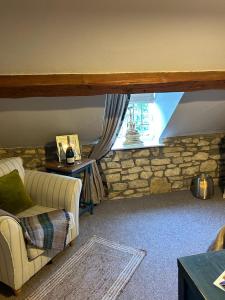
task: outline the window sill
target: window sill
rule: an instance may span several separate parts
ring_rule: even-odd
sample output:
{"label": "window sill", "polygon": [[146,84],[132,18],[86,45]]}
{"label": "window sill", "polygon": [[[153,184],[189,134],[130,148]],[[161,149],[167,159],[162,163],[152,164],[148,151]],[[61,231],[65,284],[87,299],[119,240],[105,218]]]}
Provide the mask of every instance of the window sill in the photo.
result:
{"label": "window sill", "polygon": [[144,142],[143,144],[135,144],[123,145],[122,143],[120,144],[114,145],[111,150],[127,150],[140,149],[147,148],[162,147],[166,145],[162,143],[153,142],[149,142],[151,143]]}

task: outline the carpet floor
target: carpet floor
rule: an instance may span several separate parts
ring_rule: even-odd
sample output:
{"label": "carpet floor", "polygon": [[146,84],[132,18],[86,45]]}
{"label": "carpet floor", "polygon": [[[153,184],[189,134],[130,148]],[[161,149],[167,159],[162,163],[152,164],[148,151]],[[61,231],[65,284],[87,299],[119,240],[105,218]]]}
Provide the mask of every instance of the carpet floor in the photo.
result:
{"label": "carpet floor", "polygon": [[[152,195],[148,197],[116,200],[112,201],[106,201],[95,208],[94,215],[84,214],[80,219],[80,234],[73,247],[70,247],[55,259],[53,265],[48,265],[29,281],[27,289],[31,285],[33,289],[60,264],[65,261],[82,245],[92,236],[95,235],[132,247],[147,250],[147,255],[138,268],[131,279],[118,298],[118,300],[173,300],[177,299],[177,258],[184,256],[205,252],[210,243],[215,237],[217,232],[221,226],[225,225],[225,202],[220,191],[216,190],[215,196],[209,200],[199,200],[193,197],[189,191],[184,191],[158,195]],[[0,292],[0,299],[9,299],[9,291],[4,291],[4,295]],[[0,286],[0,291],[5,289]]]}

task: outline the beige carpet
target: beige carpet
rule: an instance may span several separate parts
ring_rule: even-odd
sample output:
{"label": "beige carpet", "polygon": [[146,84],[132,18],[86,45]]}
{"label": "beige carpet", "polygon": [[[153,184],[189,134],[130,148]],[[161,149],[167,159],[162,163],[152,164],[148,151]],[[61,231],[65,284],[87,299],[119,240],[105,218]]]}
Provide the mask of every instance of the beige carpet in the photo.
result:
{"label": "beige carpet", "polygon": [[60,267],[30,295],[25,298],[28,300],[42,300],[46,299],[51,300],[61,299],[70,300],[68,299],[84,300],[88,299],[95,300],[112,300],[116,298],[127,283],[144,257],[145,255],[145,251],[136,249],[105,240],[105,239],[94,236]]}

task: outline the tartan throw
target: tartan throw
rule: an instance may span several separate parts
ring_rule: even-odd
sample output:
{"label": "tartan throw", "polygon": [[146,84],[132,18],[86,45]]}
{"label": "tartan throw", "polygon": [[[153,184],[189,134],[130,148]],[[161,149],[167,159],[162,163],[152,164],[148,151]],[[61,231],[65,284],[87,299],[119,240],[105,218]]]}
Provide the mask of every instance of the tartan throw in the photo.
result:
{"label": "tartan throw", "polygon": [[68,212],[64,210],[56,210],[50,212],[28,217],[24,217],[20,218],[20,223],[23,229],[25,239],[26,239],[27,243],[38,248],[47,250],[51,249],[60,250],[60,251],[64,249],[66,245],[66,241],[69,228],[70,217]]}

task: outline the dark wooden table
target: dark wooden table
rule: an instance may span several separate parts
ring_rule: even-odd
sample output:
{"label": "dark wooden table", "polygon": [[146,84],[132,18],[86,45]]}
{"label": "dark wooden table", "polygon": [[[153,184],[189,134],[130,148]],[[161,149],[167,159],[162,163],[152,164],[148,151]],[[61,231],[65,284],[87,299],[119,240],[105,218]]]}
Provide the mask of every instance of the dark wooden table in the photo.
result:
{"label": "dark wooden table", "polygon": [[214,285],[213,283],[225,269],[225,250],[220,251],[204,253],[202,254],[179,258],[178,261],[178,300],[198,300],[200,299],[215,300],[225,299],[225,291],[223,291]]}
{"label": "dark wooden table", "polygon": [[[63,175],[77,178],[78,176],[80,179],[80,174],[84,172],[88,172],[89,177],[89,179],[92,172],[92,165],[95,160],[91,159],[83,159],[78,161],[77,161],[72,165],[67,165],[63,163],[59,163],[58,161],[46,161],[46,163],[45,167],[48,172],[55,173]],[[88,189],[89,189],[88,194],[90,195],[90,199],[85,199],[85,201],[81,194],[80,203],[80,215],[85,212],[88,211],[92,214],[93,214],[93,207],[94,207],[92,198],[91,197],[91,187],[90,182],[89,180]]]}

